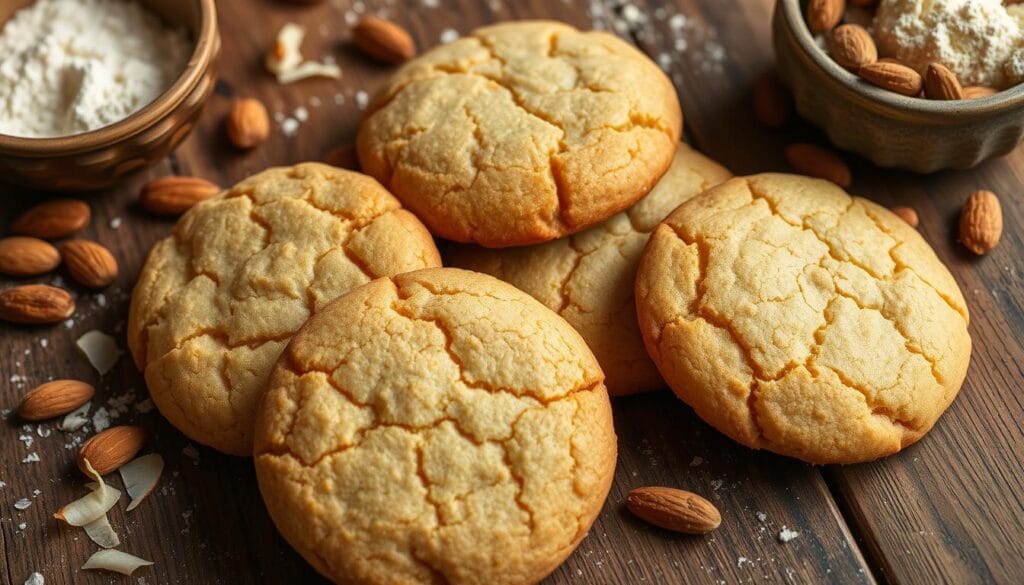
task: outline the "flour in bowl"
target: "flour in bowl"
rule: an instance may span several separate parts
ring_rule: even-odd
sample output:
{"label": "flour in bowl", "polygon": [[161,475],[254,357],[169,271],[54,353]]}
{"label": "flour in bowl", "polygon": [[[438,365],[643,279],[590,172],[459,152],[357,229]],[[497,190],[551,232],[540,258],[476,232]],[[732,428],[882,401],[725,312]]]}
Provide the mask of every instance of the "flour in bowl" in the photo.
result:
{"label": "flour in bowl", "polygon": [[153,13],[139,3],[123,0],[39,0],[33,4],[16,12],[0,31],[0,134],[28,137],[50,137],[77,134],[109,125],[125,118],[149,104],[172,84],[185,67],[191,48],[188,33],[183,29],[169,28]]}

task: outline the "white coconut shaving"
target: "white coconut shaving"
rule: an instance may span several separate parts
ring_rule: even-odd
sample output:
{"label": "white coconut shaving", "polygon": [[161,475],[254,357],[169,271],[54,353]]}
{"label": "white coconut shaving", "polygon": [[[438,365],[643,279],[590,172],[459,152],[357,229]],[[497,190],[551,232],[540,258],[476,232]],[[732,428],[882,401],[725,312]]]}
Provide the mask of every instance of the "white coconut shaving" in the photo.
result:
{"label": "white coconut shaving", "polygon": [[113,507],[120,498],[121,492],[106,485],[102,479],[89,462],[85,460],[86,469],[90,476],[97,480],[96,483],[87,484],[91,489],[90,493],[64,506],[53,516],[73,526],[84,526],[101,518]]}
{"label": "white coconut shaving", "polygon": [[161,455],[154,453],[136,458],[119,469],[125,488],[131,500],[126,511],[134,510],[155,488],[158,483],[164,468],[164,461]]}
{"label": "white coconut shaving", "polygon": [[113,337],[97,330],[92,330],[81,336],[75,343],[78,348],[101,376],[109,372],[119,360],[121,353]]}
{"label": "white coconut shaving", "polygon": [[94,553],[81,568],[85,570],[107,570],[119,573],[125,575],[130,575],[137,569],[143,566],[149,566],[154,564],[154,563],[124,552],[113,549],[106,549]]}
{"label": "white coconut shaving", "polygon": [[278,32],[273,49],[268,53],[265,63],[268,70],[275,75],[280,84],[289,84],[304,79],[318,76],[336,79],[341,78],[341,70],[336,64],[313,61],[304,61],[301,52],[301,46],[305,36],[305,28],[294,23],[287,23]]}

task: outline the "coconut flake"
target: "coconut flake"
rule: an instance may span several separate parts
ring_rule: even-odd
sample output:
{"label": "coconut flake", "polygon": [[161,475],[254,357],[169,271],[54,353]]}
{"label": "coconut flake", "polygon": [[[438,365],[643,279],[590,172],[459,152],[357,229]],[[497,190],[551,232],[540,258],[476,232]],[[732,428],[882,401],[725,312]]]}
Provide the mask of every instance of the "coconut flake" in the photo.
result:
{"label": "coconut flake", "polygon": [[133,510],[153,491],[160,479],[164,466],[164,461],[161,455],[152,453],[137,458],[124,465],[119,469],[125,488],[131,500],[127,507],[127,511]]}
{"label": "coconut flake", "polygon": [[66,505],[54,514],[55,518],[62,520],[73,526],[84,526],[104,516],[108,510],[112,508],[120,498],[121,492],[106,485],[103,481],[101,476],[97,473],[88,460],[84,460],[87,472],[92,477],[98,482],[89,484],[92,490],[89,494]]}
{"label": "coconut flake", "polygon": [[288,84],[305,79],[313,77],[325,77],[334,79],[338,79],[343,75],[339,66],[332,64],[328,64],[312,61],[306,61],[290,69],[281,72],[277,74],[277,79],[280,84]]}
{"label": "coconut flake", "polygon": [[113,548],[120,544],[119,536],[110,524],[108,517],[104,514],[97,519],[83,526],[84,530],[92,541],[96,544],[104,548]]}
{"label": "coconut flake", "polygon": [[287,84],[314,76],[322,76],[336,79],[341,77],[341,69],[333,63],[322,63],[314,61],[304,61],[301,52],[301,46],[305,36],[305,28],[294,23],[287,23],[278,32],[273,49],[268,53],[265,63],[267,69],[276,76],[279,83]]}
{"label": "coconut flake", "polygon": [[120,358],[121,353],[113,337],[97,330],[91,330],[77,339],[76,345],[94,368],[98,371],[101,376],[109,372]]}
{"label": "coconut flake", "polygon": [[32,505],[32,501],[27,498],[22,498],[18,500],[14,503],[15,509],[20,511],[26,509]]}
{"label": "coconut flake", "polygon": [[44,576],[37,572],[33,572],[29,577],[24,583],[24,585],[45,585],[45,581]]}
{"label": "coconut flake", "polygon": [[107,570],[130,576],[138,567],[153,565],[154,563],[124,552],[113,549],[106,549],[94,553],[81,568],[85,570],[90,570],[94,569]]}
{"label": "coconut flake", "polygon": [[58,429],[65,432],[72,432],[76,431],[88,423],[87,413],[91,407],[91,401],[84,404],[75,410],[67,414],[60,424],[56,425]]}

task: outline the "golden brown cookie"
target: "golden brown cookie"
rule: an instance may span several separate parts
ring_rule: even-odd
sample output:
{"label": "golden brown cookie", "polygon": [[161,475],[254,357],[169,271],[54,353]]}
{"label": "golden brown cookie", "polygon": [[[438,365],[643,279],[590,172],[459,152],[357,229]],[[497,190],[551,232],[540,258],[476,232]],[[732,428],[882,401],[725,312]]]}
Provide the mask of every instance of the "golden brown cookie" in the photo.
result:
{"label": "golden brown cookie", "polygon": [[255,464],[261,492],[276,526],[292,546],[324,576],[343,584],[443,583],[490,584],[535,583],[549,573],[575,549],[594,521],[610,488],[617,454],[609,401],[598,364],[580,336],[562,319],[520,290],[486,275],[450,268],[422,270],[366,284],[319,311],[294,337],[276,366],[256,424]]}
{"label": "golden brown cookie", "polygon": [[956,282],[919,233],[882,206],[849,195],[829,182],[791,175],[767,174],[733,179],[683,204],[655,229],[637,274],[637,306],[641,330],[652,358],[673,390],[707,422],[740,443],[817,463],[854,463],[892,454],[923,437],[955,397],[966,374],[971,350],[967,308]]}
{"label": "golden brown cookie", "polygon": [[725,168],[682,143],[677,150],[672,166],[650,193],[626,211],[618,214],[602,224],[570,237],[528,247],[491,250],[468,245],[452,246],[446,253],[447,264],[490,274],[508,282],[530,294],[563,317],[580,332],[597,357],[606,375],[606,384],[611,395],[623,395],[665,387],[664,383],[647,354],[636,321],[634,290],[636,268],[651,231],[675,207],[706,189],[731,177]]}
{"label": "golden brown cookie", "polygon": [[251,455],[253,417],[271,368],[286,343],[312,313],[340,295],[375,278],[441,264],[438,252],[424,226],[372,178],[320,164],[306,163],[292,167],[267,170],[194,207],[180,219],[171,236],[157,243],[149,254],[133,293],[128,326],[128,340],[137,366],[143,371],[152,397],[162,414],[190,438],[230,454]]}
{"label": "golden brown cookie", "polygon": [[579,31],[565,24],[548,21],[519,21],[481,28],[466,37],[438,47],[403,66],[370,105],[358,135],[357,146],[362,168],[387,187],[438,236],[457,241],[499,247],[538,243],[583,230],[623,210],[647,193],[669,166],[681,132],[682,116],[674,88],[660,69],[643,54],[610,33]]}

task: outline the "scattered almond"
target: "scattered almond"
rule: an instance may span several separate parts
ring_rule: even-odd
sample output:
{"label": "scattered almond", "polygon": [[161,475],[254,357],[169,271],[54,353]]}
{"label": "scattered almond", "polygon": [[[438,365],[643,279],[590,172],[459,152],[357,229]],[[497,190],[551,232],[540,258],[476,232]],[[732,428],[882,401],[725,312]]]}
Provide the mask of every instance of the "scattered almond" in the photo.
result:
{"label": "scattered almond", "polygon": [[153,180],[144,186],[140,195],[140,205],[149,212],[162,215],[180,215],[196,204],[218,193],[221,189],[211,182],[201,178],[185,176],[170,176]]}
{"label": "scattered almond", "polygon": [[829,31],[839,23],[843,16],[845,9],[845,0],[808,0],[806,8],[806,18],[809,29],[814,34],[821,34]]}
{"label": "scattered almond", "polygon": [[225,123],[227,134],[233,145],[240,149],[250,149],[263,143],[269,135],[270,129],[269,117],[266,109],[262,102],[253,98],[235,99]]}
{"label": "scattered almond", "polygon": [[721,523],[721,515],[715,506],[704,498],[687,491],[664,487],[644,487],[630,491],[626,501],[627,507],[633,514],[650,523],[669,530],[689,534],[706,534],[716,529]]}
{"label": "scattered almond", "polygon": [[88,475],[85,461],[87,460],[100,475],[105,475],[117,469],[134,458],[144,445],[146,434],[144,428],[137,426],[114,426],[92,437],[85,442],[80,449],[77,456],[77,463],[80,470]]}
{"label": "scattered almond", "polygon": [[785,155],[790,165],[799,172],[805,175],[828,180],[844,188],[849,187],[852,181],[850,169],[844,161],[830,151],[816,145],[805,143],[796,143],[790,145],[786,148]]}
{"label": "scattered almond", "polygon": [[917,228],[919,224],[919,218],[917,213],[913,208],[905,207],[895,207],[890,210],[913,228]]}
{"label": "scattered almond", "polygon": [[18,409],[18,415],[25,420],[34,421],[40,421],[67,414],[91,400],[95,392],[94,387],[87,383],[78,380],[62,379],[45,383],[33,389],[25,395]]}
{"label": "scattered almond", "polygon": [[906,96],[916,96],[922,91],[923,81],[921,75],[911,68],[897,63],[885,62],[877,62],[861,67],[858,72],[859,76],[866,81],[881,88]]}
{"label": "scattered almond", "polygon": [[0,291],[0,319],[23,324],[42,324],[58,322],[66,319],[72,315],[75,309],[75,302],[68,291],[47,285],[24,285]]}
{"label": "scattered almond", "polygon": [[925,94],[927,98],[935,100],[960,100],[964,99],[964,92],[960,83],[955,74],[950,69],[939,63],[931,63],[927,67],[923,82]]}
{"label": "scattered almond", "polygon": [[963,88],[964,99],[979,99],[995,95],[999,91],[993,88],[984,86],[970,86]]}
{"label": "scattered almond", "polygon": [[336,147],[330,150],[322,156],[322,161],[332,166],[344,169],[359,171],[360,165],[355,147],[351,145],[345,144]]}
{"label": "scattered almond", "polygon": [[60,254],[54,246],[43,240],[31,237],[16,236],[0,239],[0,273],[18,277],[39,275],[54,270],[60,263]]}
{"label": "scattered almond", "polygon": [[759,121],[766,126],[773,128],[778,128],[784,126],[790,118],[792,111],[792,104],[789,94],[777,76],[773,73],[765,73],[756,83],[753,90],[755,114]]}
{"label": "scattered almond", "polygon": [[45,239],[52,239],[67,236],[85,227],[89,222],[91,215],[91,211],[87,203],[80,200],[70,199],[60,199],[46,202],[31,208],[18,217],[11,225],[11,231],[16,234]]}
{"label": "scattered almond", "polygon": [[76,239],[64,243],[59,250],[69,273],[76,282],[90,288],[103,288],[112,283],[118,277],[118,263],[110,251],[99,243],[82,239]]}
{"label": "scattered almond", "polygon": [[416,49],[413,39],[405,29],[394,23],[387,20],[372,16],[367,16],[360,21],[352,31],[352,41],[358,48],[371,57],[388,64],[398,64],[410,59],[416,55]]}
{"label": "scattered almond", "polygon": [[1000,203],[997,196],[993,192],[986,190],[978,190],[971,195],[963,209],[960,218],[960,240],[968,249],[978,255],[984,255],[997,245],[1001,236],[1002,228],[1002,215]]}
{"label": "scattered almond", "polygon": [[872,38],[866,29],[856,24],[844,24],[833,29],[827,38],[828,52],[838,65],[856,73],[862,66],[877,62],[878,57],[877,48]]}

